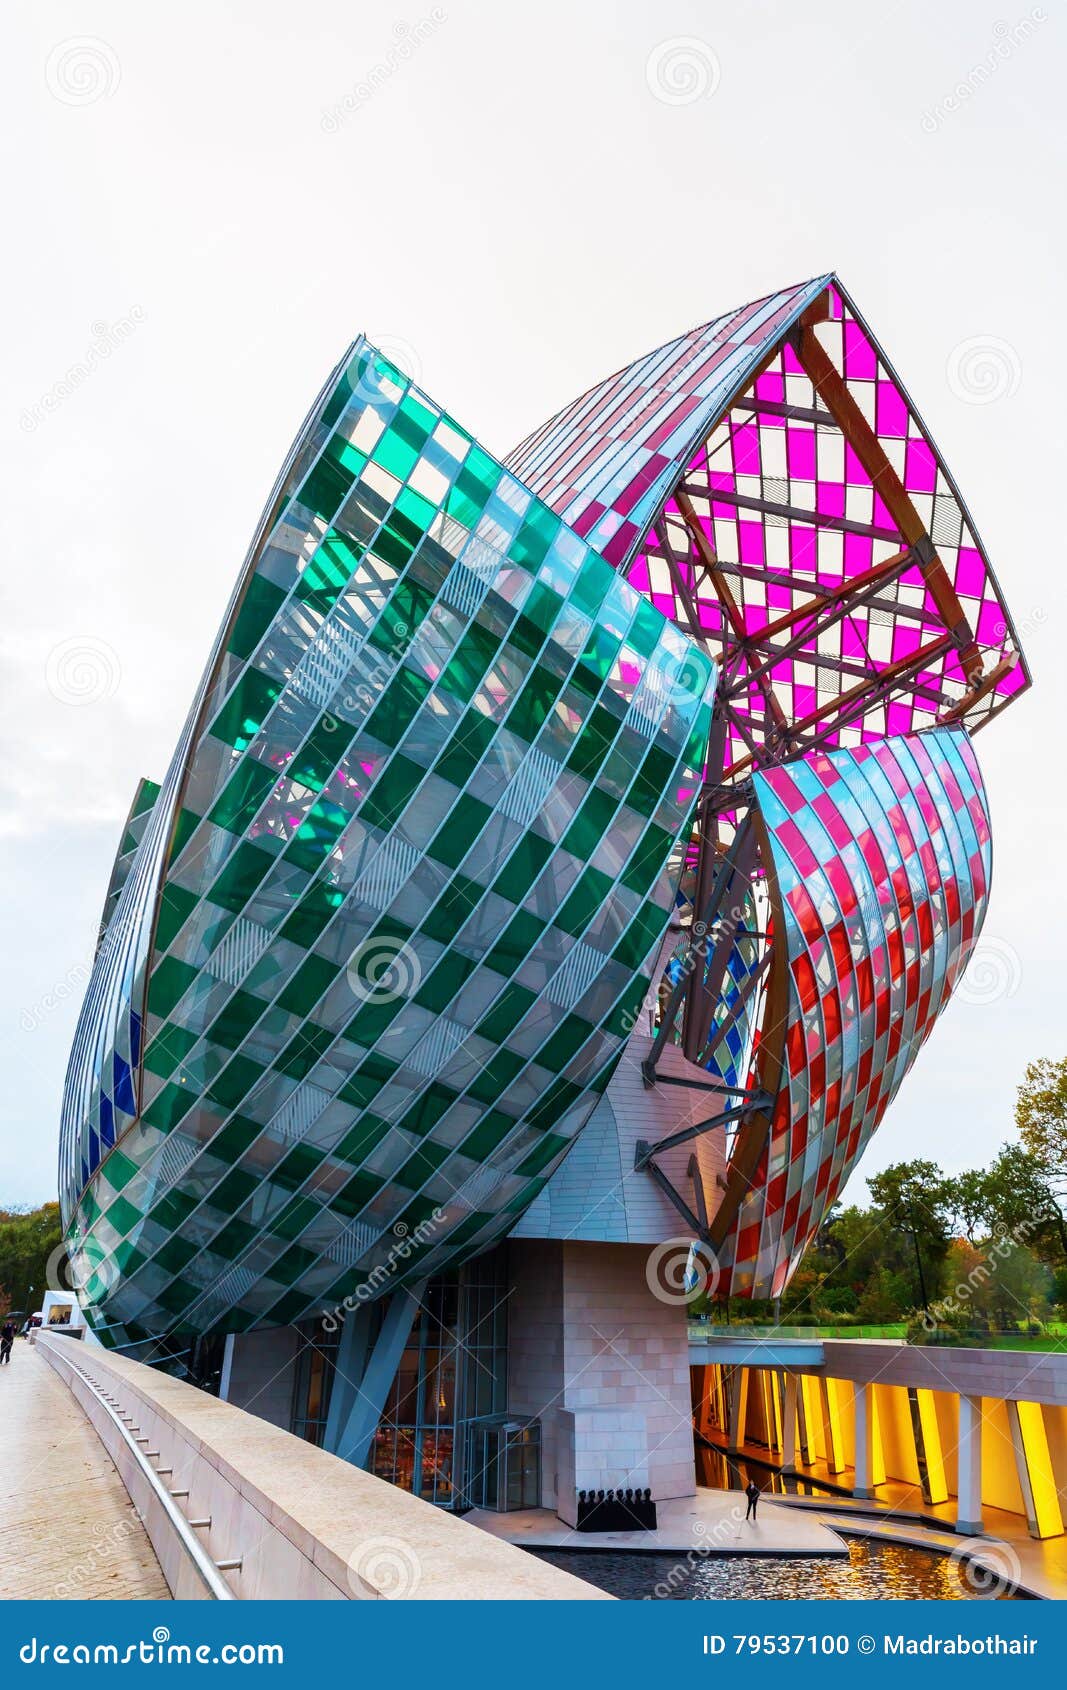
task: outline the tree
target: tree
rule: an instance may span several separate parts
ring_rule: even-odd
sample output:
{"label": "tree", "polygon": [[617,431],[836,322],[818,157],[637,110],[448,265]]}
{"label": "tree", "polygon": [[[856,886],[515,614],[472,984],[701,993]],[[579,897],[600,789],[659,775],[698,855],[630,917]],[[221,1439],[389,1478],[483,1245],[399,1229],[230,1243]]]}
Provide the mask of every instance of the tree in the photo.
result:
{"label": "tree", "polygon": [[910,1286],[910,1306],[917,1309],[937,1299],[952,1233],[954,1189],[937,1164],[921,1158],[892,1165],[867,1181],[876,1205],[883,1211],[885,1222],[884,1236],[885,1266],[903,1276]]}
{"label": "tree", "polygon": [[[32,1211],[16,1209],[0,1210],[0,1309],[31,1313],[39,1307],[47,1282],[48,1261],[61,1245],[62,1237],[58,1203],[52,1202]],[[61,1281],[56,1277],[54,1288],[61,1288]]]}
{"label": "tree", "polygon": [[1067,1182],[1067,1057],[1058,1061],[1044,1059],[1028,1064],[1022,1085],[1018,1088],[1015,1117],[1024,1147],[1049,1177]]}
{"label": "tree", "polygon": [[1020,1145],[1005,1144],[986,1175],[987,1208],[985,1219],[988,1229],[1010,1233],[1026,1241],[1042,1259],[1054,1264],[1067,1260],[1067,1228],[1061,1203],[1056,1198],[1044,1169],[1031,1153]]}
{"label": "tree", "polygon": [[990,1188],[990,1172],[979,1169],[969,1169],[956,1176],[952,1184],[952,1202],[954,1218],[969,1242],[973,1244],[982,1226],[990,1223],[992,1196]]}

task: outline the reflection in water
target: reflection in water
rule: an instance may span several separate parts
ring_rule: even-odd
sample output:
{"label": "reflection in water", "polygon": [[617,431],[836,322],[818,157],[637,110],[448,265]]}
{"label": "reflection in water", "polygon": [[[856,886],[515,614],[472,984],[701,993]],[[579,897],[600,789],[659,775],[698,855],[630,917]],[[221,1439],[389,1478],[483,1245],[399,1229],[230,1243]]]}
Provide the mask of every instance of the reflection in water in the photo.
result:
{"label": "reflection in water", "polygon": [[[740,1556],[706,1557],[690,1566],[671,1553],[614,1553],[599,1551],[535,1551],[538,1558],[588,1581],[618,1598],[637,1600],[647,1598],[685,1600],[718,1599],[790,1600],[811,1599],[977,1599],[979,1594],[964,1582],[964,1573],[946,1556],[889,1543],[851,1542],[848,1558],[799,1559]],[[1014,1600],[1013,1596],[999,1591],[993,1599]]]}
{"label": "reflection in water", "polygon": [[747,1461],[743,1455],[729,1456],[721,1449],[698,1438],[695,1442],[697,1481],[699,1485],[717,1490],[744,1491],[751,1479],[767,1494],[780,1494],[820,1496],[825,1499],[831,1487],[822,1487],[801,1477],[784,1478],[780,1472],[760,1463]]}

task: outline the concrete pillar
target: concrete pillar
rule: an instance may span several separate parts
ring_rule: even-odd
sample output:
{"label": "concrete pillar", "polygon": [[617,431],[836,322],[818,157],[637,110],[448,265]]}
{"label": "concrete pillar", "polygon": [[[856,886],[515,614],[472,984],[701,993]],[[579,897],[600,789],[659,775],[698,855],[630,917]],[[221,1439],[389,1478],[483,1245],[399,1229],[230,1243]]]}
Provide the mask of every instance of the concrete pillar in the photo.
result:
{"label": "concrete pillar", "polygon": [[796,1373],[788,1372],[785,1377],[785,1383],[782,1456],[783,1460],[783,1472],[788,1474],[795,1472],[797,1423],[798,1413],[798,1381]]}
{"label": "concrete pillar", "polygon": [[872,1389],[870,1385],[857,1383],[854,1387],[855,1481],[852,1494],[858,1498],[868,1499],[874,1495],[874,1480],[872,1406]]}
{"label": "concrete pillar", "polygon": [[982,1455],[982,1398],[960,1394],[959,1401],[957,1507],[956,1530],[966,1535],[975,1535],[983,1531],[981,1491]]}

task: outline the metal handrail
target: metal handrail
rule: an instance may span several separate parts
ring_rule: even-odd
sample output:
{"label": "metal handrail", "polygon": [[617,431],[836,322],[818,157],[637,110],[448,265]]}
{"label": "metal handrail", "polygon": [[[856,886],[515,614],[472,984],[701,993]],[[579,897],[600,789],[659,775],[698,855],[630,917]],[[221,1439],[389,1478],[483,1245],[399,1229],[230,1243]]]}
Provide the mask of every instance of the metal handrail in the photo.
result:
{"label": "metal handrail", "polygon": [[[162,1507],[188,1557],[213,1598],[221,1600],[236,1600],[235,1594],[221,1575],[216,1565],[193,1534],[190,1523],[174,1503],[171,1492],[163,1484],[115,1409],[107,1399],[102,1386],[71,1357],[68,1348],[46,1344],[49,1353],[58,1357],[93,1391],[102,1408],[113,1424]],[[231,1567],[240,1563],[230,1562]]]}

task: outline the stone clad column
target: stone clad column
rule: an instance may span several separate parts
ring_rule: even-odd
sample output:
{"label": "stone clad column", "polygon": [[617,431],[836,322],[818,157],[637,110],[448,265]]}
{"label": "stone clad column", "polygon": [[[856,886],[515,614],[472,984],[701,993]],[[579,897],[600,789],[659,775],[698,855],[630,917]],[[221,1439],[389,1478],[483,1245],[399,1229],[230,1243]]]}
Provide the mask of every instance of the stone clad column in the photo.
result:
{"label": "stone clad column", "polygon": [[982,1446],[982,1397],[960,1394],[959,1401],[957,1508],[956,1530],[967,1535],[979,1534],[983,1530],[981,1494]]}
{"label": "stone clad column", "polygon": [[789,1474],[795,1471],[798,1406],[798,1381],[796,1373],[788,1372],[785,1379],[785,1385],[783,1419],[783,1473]]}
{"label": "stone clad column", "polygon": [[855,1481],[853,1493],[856,1498],[871,1498],[874,1493],[873,1439],[871,1388],[869,1384],[855,1383],[854,1390]]}

